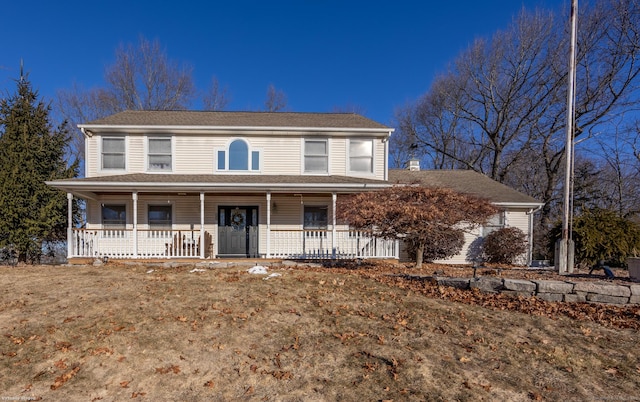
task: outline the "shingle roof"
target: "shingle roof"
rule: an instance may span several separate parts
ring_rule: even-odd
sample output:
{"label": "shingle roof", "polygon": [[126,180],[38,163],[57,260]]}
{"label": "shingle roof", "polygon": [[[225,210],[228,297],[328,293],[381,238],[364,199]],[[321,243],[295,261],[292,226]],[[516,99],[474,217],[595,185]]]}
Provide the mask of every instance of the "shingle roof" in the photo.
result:
{"label": "shingle roof", "polygon": [[420,184],[429,186],[446,187],[461,192],[475,195],[489,200],[494,203],[541,204],[539,201],[508,186],[500,183],[484,175],[474,171],[468,170],[428,170],[414,171],[395,169],[389,170],[389,182],[396,184]]}
{"label": "shingle roof", "polygon": [[198,174],[193,175],[177,174],[152,174],[138,173],[121,175],[68,179],[47,182],[47,184],[67,192],[86,195],[104,192],[127,192],[131,191],[150,192],[170,192],[174,191],[187,192],[201,191],[208,192],[264,192],[268,191],[302,193],[327,192],[334,192],[347,193],[372,190],[391,186],[388,181],[340,176],[267,175],[254,175]]}
{"label": "shingle roof", "polygon": [[392,130],[390,128],[357,114],[351,113],[305,113],[283,112],[245,112],[211,111],[125,111],[81,125],[83,126],[104,125],[127,126],[131,125],[150,126],[182,126],[205,127],[292,127],[378,129]]}

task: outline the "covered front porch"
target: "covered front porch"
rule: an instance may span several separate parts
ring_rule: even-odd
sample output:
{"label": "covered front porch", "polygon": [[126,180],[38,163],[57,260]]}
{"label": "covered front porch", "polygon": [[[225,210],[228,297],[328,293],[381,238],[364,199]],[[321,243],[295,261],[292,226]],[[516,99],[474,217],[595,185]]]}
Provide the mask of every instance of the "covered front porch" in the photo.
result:
{"label": "covered front porch", "polygon": [[397,241],[378,238],[371,232],[353,230],[347,225],[336,222],[336,201],[341,194],[311,189],[299,193],[286,191],[244,192],[236,193],[221,190],[196,192],[181,188],[180,191],[165,192],[149,191],[78,193],[67,192],[70,223],[75,198],[81,198],[85,204],[85,221],[80,228],[69,224],[67,236],[67,259],[90,258],[136,259],[186,259],[253,258],[309,259],[399,258],[399,245]]}
{"label": "covered front porch", "polygon": [[399,245],[397,241],[378,238],[371,232],[353,230],[347,225],[336,221],[336,204],[339,197],[363,191],[369,191],[390,186],[386,181],[338,176],[202,175],[150,174],[131,174],[125,175],[63,180],[47,183],[68,193],[68,221],[73,223],[74,198],[85,202],[84,222],[81,226],[69,224],[67,236],[67,258],[170,259],[261,258],[306,259],[371,258],[399,258]]}

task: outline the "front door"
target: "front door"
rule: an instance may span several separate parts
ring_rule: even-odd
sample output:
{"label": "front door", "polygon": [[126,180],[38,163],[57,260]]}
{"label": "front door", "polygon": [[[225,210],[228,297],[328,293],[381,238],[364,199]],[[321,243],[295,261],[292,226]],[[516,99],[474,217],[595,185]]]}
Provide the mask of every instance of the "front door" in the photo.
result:
{"label": "front door", "polygon": [[255,206],[220,206],[218,210],[218,223],[219,231],[218,235],[219,247],[218,254],[222,256],[235,257],[258,257],[258,208]]}

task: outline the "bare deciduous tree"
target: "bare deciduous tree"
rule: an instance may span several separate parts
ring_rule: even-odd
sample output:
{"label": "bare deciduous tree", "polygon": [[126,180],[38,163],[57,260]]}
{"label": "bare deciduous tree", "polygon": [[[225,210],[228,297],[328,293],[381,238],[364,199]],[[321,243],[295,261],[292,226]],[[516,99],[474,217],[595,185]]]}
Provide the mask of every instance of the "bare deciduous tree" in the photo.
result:
{"label": "bare deciduous tree", "polygon": [[[558,193],[562,191],[560,180],[564,171],[568,50],[567,19],[557,14],[523,11],[506,30],[497,33],[489,40],[478,40],[455,60],[448,72],[437,78],[428,92],[407,110],[399,114],[400,135],[416,137],[414,141],[427,156],[433,168],[464,168],[479,171],[501,182],[512,184],[545,202],[541,218],[549,223]],[[611,118],[640,105],[640,0],[600,0],[582,8],[579,20],[576,96],[576,125],[575,138],[586,138],[606,129],[610,124]],[[533,170],[536,175],[520,176]],[[532,185],[528,180],[540,180]]]}
{"label": "bare deciduous tree", "polygon": [[105,70],[105,78],[110,86],[108,92],[113,103],[111,110],[179,110],[186,109],[192,101],[195,95],[195,90],[192,79],[192,69],[188,66],[180,66],[175,62],[169,59],[157,40],[151,41],[141,37],[137,46],[130,44],[121,46],[116,50],[116,62]]}
{"label": "bare deciduous tree", "polygon": [[204,110],[213,111],[217,111],[224,110],[227,106],[229,102],[229,96],[226,88],[221,88],[220,83],[215,75],[212,79],[208,92],[206,92],[203,98],[203,104]]}
{"label": "bare deciduous tree", "polygon": [[[196,93],[193,85],[191,67],[179,65],[168,58],[158,41],[150,41],[140,36],[139,43],[135,46],[130,44],[121,46],[116,50],[114,63],[105,69],[105,79],[108,85],[104,88],[85,89],[76,85],[72,89],[59,91],[57,103],[63,118],[69,121],[74,128],[78,124],[125,110],[177,110],[186,109],[193,100]],[[79,130],[74,130],[74,138],[73,142],[76,154],[81,157],[84,153],[83,138]]]}
{"label": "bare deciduous tree", "polygon": [[267,90],[266,98],[265,103],[265,111],[270,112],[276,112],[281,111],[285,109],[287,105],[287,99],[286,95],[282,90],[278,90],[273,84],[270,84]]}

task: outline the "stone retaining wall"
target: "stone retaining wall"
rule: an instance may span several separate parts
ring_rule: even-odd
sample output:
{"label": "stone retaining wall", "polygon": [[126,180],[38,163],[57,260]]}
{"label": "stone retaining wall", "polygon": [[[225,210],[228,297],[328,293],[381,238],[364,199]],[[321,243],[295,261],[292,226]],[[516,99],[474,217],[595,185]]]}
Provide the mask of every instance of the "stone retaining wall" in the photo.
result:
{"label": "stone retaining wall", "polygon": [[[463,289],[472,289],[476,288],[483,292],[496,293],[502,293],[513,296],[529,297],[534,296],[546,301],[563,302],[587,302],[617,304],[640,304],[640,284],[630,284],[618,285],[601,281],[580,281],[572,282],[568,281],[528,280],[511,279],[495,277],[461,278],[430,276],[420,276],[408,275],[407,277],[419,280],[428,280],[443,286],[448,286]],[[196,263],[195,267],[208,268],[226,268],[230,267],[249,268],[257,264],[255,261],[224,262],[220,261],[206,261]],[[320,266],[322,264],[312,263],[302,263],[291,261],[283,261],[273,262],[265,261],[259,265],[271,267]],[[165,267],[180,266],[185,264],[177,262],[166,262],[158,265]],[[136,261],[130,264],[138,264]]]}
{"label": "stone retaining wall", "polygon": [[483,292],[508,294],[512,296],[537,297],[543,300],[557,302],[587,302],[617,304],[640,304],[640,284],[628,284],[620,285],[599,281],[580,281],[572,282],[568,281],[528,280],[509,279],[494,277],[464,278],[436,277],[416,277],[416,279],[429,280],[443,286],[449,286],[461,289],[478,289]]}

